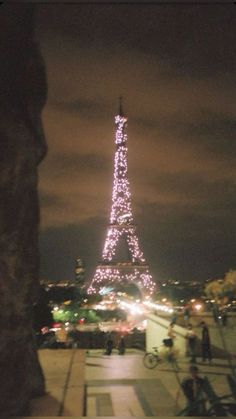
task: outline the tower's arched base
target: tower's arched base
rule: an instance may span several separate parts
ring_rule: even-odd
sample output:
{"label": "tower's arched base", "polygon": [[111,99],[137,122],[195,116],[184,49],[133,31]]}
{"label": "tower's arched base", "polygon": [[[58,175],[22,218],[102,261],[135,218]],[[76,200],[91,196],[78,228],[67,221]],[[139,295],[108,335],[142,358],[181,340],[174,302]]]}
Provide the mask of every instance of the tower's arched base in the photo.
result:
{"label": "tower's arched base", "polygon": [[143,298],[151,296],[154,291],[155,287],[151,274],[149,273],[149,269],[147,265],[137,265],[127,262],[129,263],[106,264],[108,265],[102,264],[97,267],[94,277],[90,286],[88,289],[88,294],[102,293],[104,288],[109,287],[120,285],[126,285],[132,283],[138,288],[142,297]]}

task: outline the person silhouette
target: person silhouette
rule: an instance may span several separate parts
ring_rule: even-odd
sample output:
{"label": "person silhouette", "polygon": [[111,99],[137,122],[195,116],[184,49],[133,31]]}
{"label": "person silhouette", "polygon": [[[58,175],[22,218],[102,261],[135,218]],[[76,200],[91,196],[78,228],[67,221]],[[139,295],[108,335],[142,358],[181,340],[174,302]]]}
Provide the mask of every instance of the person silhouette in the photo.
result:
{"label": "person silhouette", "polygon": [[119,355],[124,355],[125,351],[125,343],[124,336],[121,336],[121,337],[118,343],[118,351]]}
{"label": "person silhouette", "polygon": [[106,343],[106,349],[105,354],[107,355],[111,355],[113,347],[113,341],[111,335],[109,335]]}
{"label": "person silhouette", "polygon": [[203,320],[200,324],[202,327],[202,360],[204,363],[207,359],[209,363],[211,363],[212,359],[210,335],[208,327],[204,321]]}

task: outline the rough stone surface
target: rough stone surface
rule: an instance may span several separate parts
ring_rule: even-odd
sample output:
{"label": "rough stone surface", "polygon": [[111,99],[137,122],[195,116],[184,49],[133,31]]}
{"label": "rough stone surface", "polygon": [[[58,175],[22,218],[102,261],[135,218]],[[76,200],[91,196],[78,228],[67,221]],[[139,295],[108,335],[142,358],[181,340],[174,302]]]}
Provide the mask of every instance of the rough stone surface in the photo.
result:
{"label": "rough stone surface", "polygon": [[34,10],[33,5],[25,3],[3,4],[0,8],[0,165],[0,298],[1,306],[0,325],[1,329],[0,344],[0,410],[2,417],[25,414],[31,397],[43,394],[45,387],[43,374],[37,355],[32,329],[32,305],[37,300],[38,286],[39,257],[38,244],[39,208],[37,188],[38,177],[37,172],[38,165],[46,153],[46,148],[41,119],[41,112],[46,100],[47,88],[43,61],[41,57],[38,45],[34,42],[33,33]]}

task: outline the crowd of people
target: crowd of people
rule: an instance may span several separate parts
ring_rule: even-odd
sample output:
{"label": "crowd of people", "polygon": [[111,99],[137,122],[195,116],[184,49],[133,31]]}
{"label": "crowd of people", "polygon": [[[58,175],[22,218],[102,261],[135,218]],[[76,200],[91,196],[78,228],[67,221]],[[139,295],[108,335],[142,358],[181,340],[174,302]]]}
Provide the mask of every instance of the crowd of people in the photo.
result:
{"label": "crowd of people", "polygon": [[[198,340],[197,334],[190,320],[191,313],[191,309],[189,305],[184,308],[183,315],[184,326],[186,329],[186,333],[185,337],[186,341],[186,356],[190,357],[190,362],[194,364],[196,363],[196,356],[197,348],[199,348],[199,342],[201,345],[201,352],[202,362],[208,361],[210,364],[212,361],[212,354],[210,334],[208,325],[205,321],[201,321],[196,327],[201,326],[201,336]],[[212,312],[215,323],[221,322],[221,325],[226,327],[228,319],[227,310],[224,308],[219,308],[214,305]],[[168,343],[169,338],[172,346],[176,337],[174,327],[177,321],[177,314],[178,313],[174,312],[167,333],[167,339],[165,339],[164,344]]]}
{"label": "crowd of people", "polygon": [[125,339],[123,335],[119,338],[117,346],[114,345],[114,340],[113,342],[112,336],[113,335],[109,334],[107,340],[106,339],[105,351],[105,355],[110,355],[112,354],[112,350],[116,347],[119,355],[124,355],[125,353]]}
{"label": "crowd of people", "polygon": [[[193,327],[192,323],[188,323],[186,327],[186,333],[185,337],[186,341],[186,356],[190,357],[190,363],[196,363],[197,335]],[[205,321],[201,321],[200,325],[202,329],[201,338],[201,348],[202,362],[208,361],[210,364],[212,360],[212,356],[211,343],[209,329]],[[176,323],[172,321],[169,325],[167,332],[167,337],[163,341],[164,345],[168,347],[173,347],[176,336],[174,328]]]}
{"label": "crowd of people", "polygon": [[[212,356],[211,343],[209,329],[207,325],[203,320],[200,324],[200,325],[202,329],[201,338],[201,350],[202,362],[206,362],[207,360],[210,364],[212,360]],[[192,363],[196,363],[197,338],[197,335],[191,323],[190,322],[187,326],[187,332],[185,336],[186,342],[186,353],[190,358],[190,362]]]}

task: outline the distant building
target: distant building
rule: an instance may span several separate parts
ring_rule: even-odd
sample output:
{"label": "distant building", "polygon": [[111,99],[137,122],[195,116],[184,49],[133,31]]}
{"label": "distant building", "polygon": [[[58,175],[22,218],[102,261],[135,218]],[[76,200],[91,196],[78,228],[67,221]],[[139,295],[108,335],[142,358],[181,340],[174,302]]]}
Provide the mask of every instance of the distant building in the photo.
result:
{"label": "distant building", "polygon": [[167,280],[160,282],[160,286],[159,293],[161,297],[166,297],[175,302],[186,301],[190,300],[192,298],[199,298],[204,295],[204,283],[200,281],[194,280],[181,280],[167,279]]}
{"label": "distant building", "polygon": [[45,280],[40,280],[40,284],[42,287],[49,288],[59,287],[66,288],[70,287],[75,286],[75,283],[69,280],[59,280],[57,281],[47,280],[43,279]]}
{"label": "distant building", "polygon": [[76,260],[75,269],[75,280],[76,286],[80,288],[81,289],[83,289],[85,285],[85,267],[84,263],[82,259],[78,257]]}
{"label": "distant building", "polygon": [[63,288],[68,289],[66,288],[71,288],[75,287],[79,290],[83,290],[85,287],[85,267],[84,263],[82,259],[78,257],[76,260],[75,264],[74,277],[73,279],[65,280],[50,280],[46,279],[40,280],[40,285],[46,289]]}

